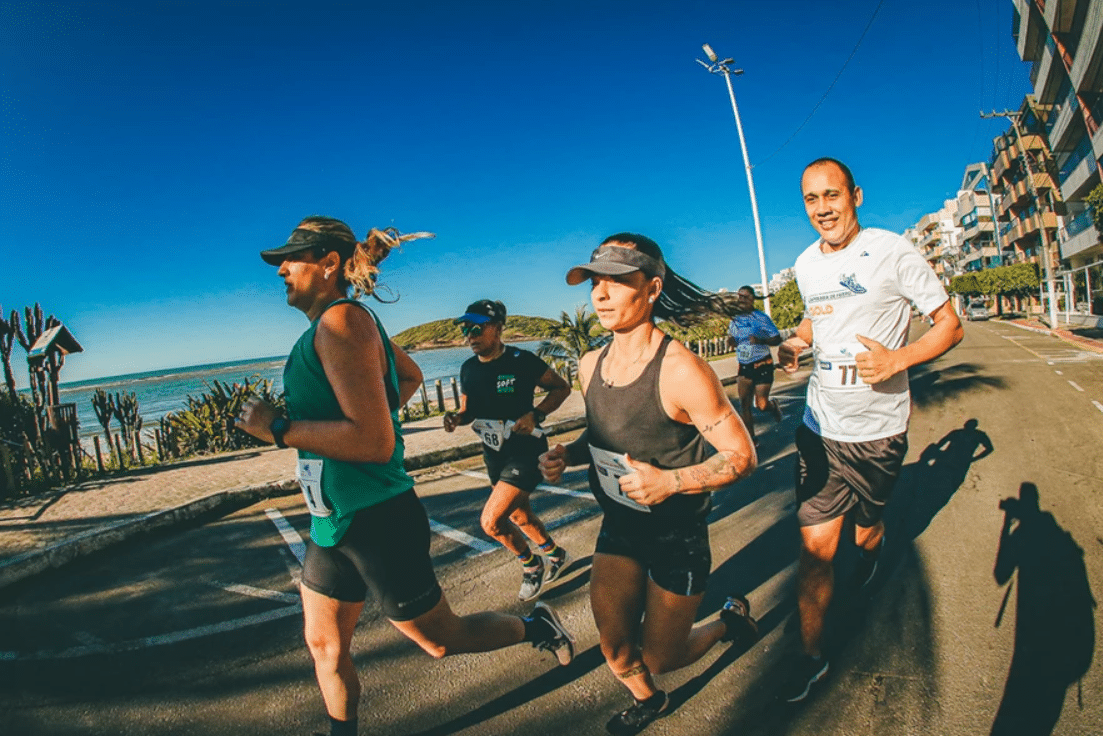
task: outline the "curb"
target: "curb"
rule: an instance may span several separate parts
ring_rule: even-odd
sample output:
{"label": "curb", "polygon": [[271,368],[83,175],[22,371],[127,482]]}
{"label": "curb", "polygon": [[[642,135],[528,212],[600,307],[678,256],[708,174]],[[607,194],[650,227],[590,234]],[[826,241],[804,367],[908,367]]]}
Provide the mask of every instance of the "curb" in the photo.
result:
{"label": "curb", "polygon": [[297,480],[291,479],[262,485],[246,487],[218,492],[169,509],[149,513],[140,517],[97,528],[41,549],[21,554],[0,563],[0,590],[27,578],[55,569],[87,555],[121,543],[141,534],[160,528],[175,526],[204,514],[233,505],[243,506],[268,498],[290,494],[298,490]]}
{"label": "curb", "polygon": [[1002,324],[1007,324],[1017,328],[1052,337],[1060,340],[1066,343],[1092,352],[1103,353],[1103,346],[1097,341],[1086,338],[1080,338],[1074,335],[1061,333],[1068,333],[1064,330],[1040,327],[1036,327],[1032,325],[1026,325],[1014,320],[1001,321]]}

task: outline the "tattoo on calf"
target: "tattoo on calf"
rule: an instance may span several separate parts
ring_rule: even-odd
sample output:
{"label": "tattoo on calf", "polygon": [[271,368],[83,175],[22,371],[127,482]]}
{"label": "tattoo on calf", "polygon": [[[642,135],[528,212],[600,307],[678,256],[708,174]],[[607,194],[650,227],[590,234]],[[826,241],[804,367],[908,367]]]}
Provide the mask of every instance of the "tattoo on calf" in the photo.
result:
{"label": "tattoo on calf", "polygon": [[619,679],[627,679],[648,673],[649,671],[646,665],[641,664],[620,672],[616,674]]}

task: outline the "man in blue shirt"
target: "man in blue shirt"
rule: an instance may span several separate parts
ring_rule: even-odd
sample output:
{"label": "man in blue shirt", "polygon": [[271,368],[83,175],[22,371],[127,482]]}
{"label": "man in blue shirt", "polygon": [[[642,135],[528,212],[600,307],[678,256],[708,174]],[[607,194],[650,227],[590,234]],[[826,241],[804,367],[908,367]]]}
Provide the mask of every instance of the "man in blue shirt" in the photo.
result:
{"label": "man in blue shirt", "polygon": [[769,398],[775,367],[769,347],[779,345],[782,341],[778,329],[770,317],[754,308],[755,296],[753,287],[744,285],[737,292],[740,313],[731,320],[728,330],[728,344],[736,349],[739,364],[738,389],[741,417],[753,439],[755,434],[752,404],[760,411],[769,411],[779,423],[783,415],[778,400]]}

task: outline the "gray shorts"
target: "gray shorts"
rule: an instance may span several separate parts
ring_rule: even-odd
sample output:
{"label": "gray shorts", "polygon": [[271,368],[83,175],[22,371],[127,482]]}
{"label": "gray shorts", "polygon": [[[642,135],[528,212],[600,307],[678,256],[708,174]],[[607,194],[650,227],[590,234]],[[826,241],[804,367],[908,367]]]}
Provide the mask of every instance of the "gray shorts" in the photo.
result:
{"label": "gray shorts", "polygon": [[842,516],[854,508],[855,524],[865,528],[873,527],[880,521],[896,480],[899,476],[908,445],[906,433],[864,442],[843,442],[822,437],[803,424],[796,431],[796,445],[798,452],[795,487],[799,506],[797,514],[799,526],[815,526]]}

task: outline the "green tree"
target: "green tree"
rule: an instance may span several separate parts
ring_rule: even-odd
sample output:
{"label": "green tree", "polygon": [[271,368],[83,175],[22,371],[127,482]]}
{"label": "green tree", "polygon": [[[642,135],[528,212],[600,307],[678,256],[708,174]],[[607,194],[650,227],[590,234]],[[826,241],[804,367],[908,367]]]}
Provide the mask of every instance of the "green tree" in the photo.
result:
{"label": "green tree", "polygon": [[1103,182],[1095,186],[1085,198],[1085,202],[1089,205],[1092,214],[1093,224],[1098,232],[1103,233]]}
{"label": "green tree", "polygon": [[789,329],[797,326],[803,318],[805,309],[803,301],[795,279],[789,281],[771,297],[771,317],[779,329]]}
{"label": "green tree", "polygon": [[577,373],[578,362],[584,354],[605,344],[609,338],[609,333],[602,328],[596,315],[588,310],[585,304],[577,307],[573,317],[565,311],[561,312],[560,321],[549,325],[546,334],[547,340],[543,341],[537,349],[536,354],[550,363],[557,372],[564,373],[569,370],[573,373]]}

